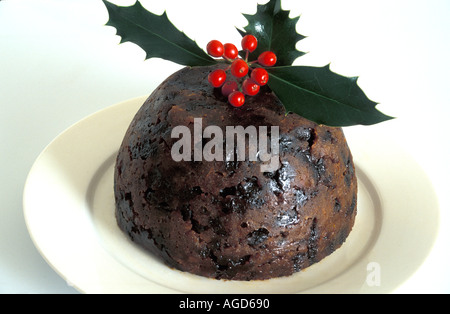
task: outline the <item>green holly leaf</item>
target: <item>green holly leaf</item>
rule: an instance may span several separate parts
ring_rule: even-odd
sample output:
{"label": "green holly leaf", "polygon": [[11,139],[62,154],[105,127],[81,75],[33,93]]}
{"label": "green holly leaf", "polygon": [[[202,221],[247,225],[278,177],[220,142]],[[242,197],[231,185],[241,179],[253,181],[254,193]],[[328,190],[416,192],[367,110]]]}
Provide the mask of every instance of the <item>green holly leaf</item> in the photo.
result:
{"label": "green holly leaf", "polygon": [[190,66],[200,66],[216,64],[217,62],[208,55],[198,46],[196,42],[187,37],[184,33],[178,30],[170,21],[167,16],[166,12],[159,16],[152,13],[145,9],[138,0],[133,6],[126,7],[122,7],[103,0],[109,14],[109,20],[106,25],[112,26],[117,29],[117,35],[121,36],[121,43],[126,42],[133,42],[142,48],[146,53],[146,59],[157,57],[183,65]]}
{"label": "green holly leaf", "polygon": [[328,65],[324,67],[292,66],[268,68],[269,76],[269,80],[268,85],[282,102],[287,112],[291,112],[296,113],[310,120],[320,124],[339,127],[355,125],[359,124],[364,125],[370,125],[391,119],[393,118],[382,113],[375,108],[377,104],[369,99],[357,84],[357,77],[345,77],[332,72]]}
{"label": "green holly leaf", "polygon": [[266,4],[257,6],[257,12],[253,15],[243,14],[248,21],[248,25],[244,28],[245,32],[241,30],[237,29],[242,36],[249,34],[255,36],[258,40],[258,46],[256,50],[250,54],[250,60],[256,60],[259,55],[265,51],[273,51],[277,56],[277,66],[285,66],[290,65],[299,57],[306,54],[296,49],[297,42],[305,38],[305,36],[298,34],[296,30],[296,25],[300,17],[289,18],[290,11],[284,11],[281,7],[281,0],[271,0]]}

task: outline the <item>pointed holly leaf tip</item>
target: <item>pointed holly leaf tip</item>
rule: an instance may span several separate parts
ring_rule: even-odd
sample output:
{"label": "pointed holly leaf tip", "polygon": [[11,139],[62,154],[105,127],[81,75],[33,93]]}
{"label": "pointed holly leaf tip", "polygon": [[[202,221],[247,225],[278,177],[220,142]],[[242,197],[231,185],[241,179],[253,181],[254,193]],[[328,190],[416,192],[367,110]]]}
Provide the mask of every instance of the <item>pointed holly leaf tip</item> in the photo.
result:
{"label": "pointed holly leaf tip", "polygon": [[291,112],[296,113],[314,122],[325,125],[339,127],[357,125],[370,125],[392,119],[393,118],[382,113],[375,108],[377,104],[369,99],[357,84],[357,78],[341,76],[331,71],[329,65],[322,67],[296,66],[277,67],[268,69],[270,78],[268,84],[272,90],[282,102],[287,112]]}
{"label": "pointed holly leaf tip", "polygon": [[126,42],[131,42],[136,44],[142,48],[146,53],[146,59],[157,57],[183,65],[190,66],[203,66],[215,64],[217,62],[209,56],[191,39],[173,25],[168,18],[166,12],[161,15],[155,15],[144,8],[138,0],[134,5],[127,7],[121,7],[104,0],[103,1],[109,13],[109,19],[106,25],[117,28],[117,33],[121,38],[121,43]]}
{"label": "pointed holly leaf tip", "polygon": [[258,4],[256,14],[253,15],[243,14],[248,21],[248,25],[244,27],[245,32],[239,29],[237,29],[242,36],[249,34],[254,35],[258,40],[258,48],[249,56],[255,60],[263,51],[273,51],[277,56],[277,66],[283,66],[292,65],[294,61],[305,53],[296,49],[296,43],[306,37],[297,33],[296,28],[299,17],[289,18],[290,11],[284,11],[281,7],[281,0],[271,0],[262,6]]}

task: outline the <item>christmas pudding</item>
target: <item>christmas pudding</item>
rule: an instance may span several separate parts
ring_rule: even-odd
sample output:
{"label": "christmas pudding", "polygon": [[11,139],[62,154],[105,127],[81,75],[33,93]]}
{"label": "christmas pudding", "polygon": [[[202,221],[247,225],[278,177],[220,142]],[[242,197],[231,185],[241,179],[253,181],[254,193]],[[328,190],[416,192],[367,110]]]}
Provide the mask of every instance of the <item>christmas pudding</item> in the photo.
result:
{"label": "christmas pudding", "polygon": [[[155,90],[136,115],[127,132],[117,158],[115,177],[116,215],[119,225],[135,242],[163,258],[167,264],[181,270],[208,277],[242,280],[263,279],[289,275],[319,261],[340,247],[350,233],[355,220],[357,200],[357,185],[352,156],[341,129],[321,126],[295,114],[286,115],[280,100],[268,89],[248,99],[243,107],[237,108],[227,105],[222,96],[211,92],[208,76],[216,66],[207,67],[186,68],[172,75]],[[201,116],[203,126],[212,125],[222,127],[237,125],[244,126],[279,126],[279,167],[271,172],[261,172],[259,162],[243,161],[173,161],[172,148],[179,139],[170,136],[176,126],[186,126],[194,134],[194,119]]]}

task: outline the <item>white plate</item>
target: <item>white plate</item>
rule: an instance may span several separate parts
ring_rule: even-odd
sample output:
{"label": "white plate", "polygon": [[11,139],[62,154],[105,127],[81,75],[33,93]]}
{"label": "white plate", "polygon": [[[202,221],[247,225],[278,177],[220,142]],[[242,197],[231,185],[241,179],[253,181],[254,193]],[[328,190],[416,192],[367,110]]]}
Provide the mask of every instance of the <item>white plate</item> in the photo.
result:
{"label": "white plate", "polygon": [[367,137],[367,131],[363,132],[357,127],[345,129],[346,135],[354,157],[359,185],[358,204],[358,213],[354,229],[342,247],[324,260],[305,270],[288,277],[252,282],[222,281],[200,277],[168,268],[156,258],[134,245],[117,227],[114,216],[113,175],[115,157],[127,127],[146,97],[141,97],[112,106],[85,118],[62,133],[41,153],[29,173],[24,192],[24,214],[29,232],[37,248],[49,264],[69,283],[80,291],[87,293],[382,293],[391,292],[409,278],[419,267],[426,258],[432,247],[438,230],[439,220],[437,199],[426,175],[409,156],[390,143],[388,137],[378,136]]}

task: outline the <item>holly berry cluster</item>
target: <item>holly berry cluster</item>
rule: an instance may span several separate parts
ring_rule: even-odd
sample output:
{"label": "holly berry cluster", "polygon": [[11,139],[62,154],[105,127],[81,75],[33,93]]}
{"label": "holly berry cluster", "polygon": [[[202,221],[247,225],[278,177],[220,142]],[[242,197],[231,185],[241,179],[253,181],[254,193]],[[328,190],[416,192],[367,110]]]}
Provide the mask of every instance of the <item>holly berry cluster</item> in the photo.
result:
{"label": "holly berry cluster", "polygon": [[[249,53],[253,52],[257,47],[257,40],[255,36],[251,35],[247,35],[242,38],[241,44],[242,48],[245,52],[245,59],[240,58],[238,48],[233,44],[229,43],[223,44],[217,40],[210,41],[207,46],[207,51],[210,56],[217,58],[224,58],[227,62],[231,63],[229,67],[225,69],[219,69],[215,70],[208,75],[208,80],[211,85],[216,88],[221,88],[222,94],[227,97],[230,104],[235,107],[241,107],[245,102],[245,96],[253,96],[259,93],[260,87],[266,85],[269,78],[269,73],[262,67],[270,67],[276,64],[277,59],[276,54],[270,51],[266,51],[260,54],[257,60],[248,63]],[[231,75],[238,79],[244,79],[241,86],[234,80],[227,81],[227,71],[231,71]],[[256,63],[260,65],[253,68]]]}

